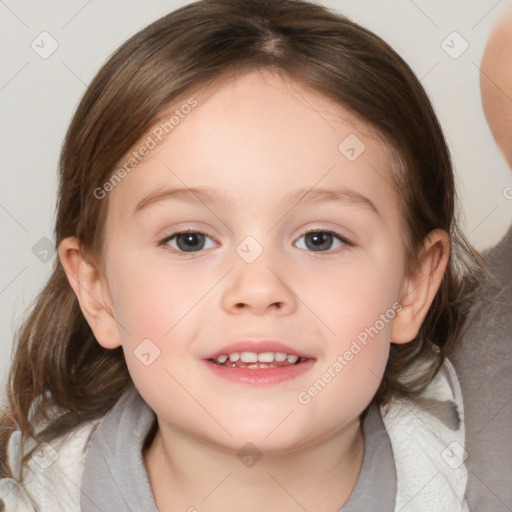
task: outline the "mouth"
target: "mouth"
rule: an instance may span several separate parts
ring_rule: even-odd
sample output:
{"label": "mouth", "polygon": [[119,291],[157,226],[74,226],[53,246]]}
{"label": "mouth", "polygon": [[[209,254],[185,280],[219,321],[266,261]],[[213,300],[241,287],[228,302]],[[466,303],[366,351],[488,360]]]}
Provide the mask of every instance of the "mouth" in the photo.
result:
{"label": "mouth", "polygon": [[255,386],[262,386],[275,385],[296,378],[310,370],[314,365],[316,359],[308,356],[284,352],[256,352],[242,351],[219,354],[203,360],[214,374],[221,378],[234,383]]}
{"label": "mouth", "polygon": [[307,361],[309,358],[283,352],[235,352],[228,354],[221,354],[214,358],[209,358],[208,361],[218,366],[253,370],[260,369],[265,369],[282,368],[299,365]]}

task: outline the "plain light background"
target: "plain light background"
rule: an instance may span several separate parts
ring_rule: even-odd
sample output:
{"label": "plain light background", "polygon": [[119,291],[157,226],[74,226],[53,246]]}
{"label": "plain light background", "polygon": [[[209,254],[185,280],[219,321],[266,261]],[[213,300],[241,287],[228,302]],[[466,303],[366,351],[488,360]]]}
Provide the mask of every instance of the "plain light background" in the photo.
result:
{"label": "plain light background", "polygon": [[[11,357],[13,333],[26,309],[49,276],[55,253],[52,245],[58,156],[68,123],[88,84],[111,53],[129,37],[156,19],[189,2],[156,0],[149,2],[137,0],[40,1],[0,0],[0,45],[2,49],[0,71],[0,150],[1,160],[0,203],[1,267],[0,280],[0,385],[3,393]],[[478,249],[489,248],[500,239],[512,221],[512,200],[506,198],[505,190],[512,185],[512,176],[490,133],[481,106],[479,86],[479,67],[487,39],[496,20],[505,9],[512,6],[512,0],[324,0],[319,3],[335,9],[381,36],[410,64],[430,96],[445,132],[451,151],[457,175],[465,233]],[[53,39],[59,47],[49,56],[39,54],[50,50]]]}

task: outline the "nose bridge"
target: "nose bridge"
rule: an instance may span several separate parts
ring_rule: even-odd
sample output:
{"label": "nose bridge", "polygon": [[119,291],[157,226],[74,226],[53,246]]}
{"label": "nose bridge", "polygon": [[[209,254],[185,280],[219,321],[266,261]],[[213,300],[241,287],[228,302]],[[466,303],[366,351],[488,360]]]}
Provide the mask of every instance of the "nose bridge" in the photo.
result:
{"label": "nose bridge", "polygon": [[294,307],[295,297],[287,282],[287,276],[282,273],[285,262],[285,256],[279,253],[279,249],[270,245],[271,237],[265,237],[263,244],[254,236],[248,235],[235,248],[234,268],[223,297],[223,304],[224,308],[231,311],[248,308],[256,312],[264,312],[267,308],[272,307],[281,311],[288,311]]}

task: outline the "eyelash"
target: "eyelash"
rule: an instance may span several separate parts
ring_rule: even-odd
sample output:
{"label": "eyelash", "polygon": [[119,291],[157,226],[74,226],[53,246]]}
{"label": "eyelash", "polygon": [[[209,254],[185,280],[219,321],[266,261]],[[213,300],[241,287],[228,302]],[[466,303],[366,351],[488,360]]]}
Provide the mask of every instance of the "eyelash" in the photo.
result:
{"label": "eyelash", "polygon": [[[214,238],[199,230],[192,228],[174,232],[164,238],[158,242],[158,246],[162,246],[165,248],[169,248],[175,253],[181,256],[193,255],[204,251],[205,249],[187,252],[172,248],[168,244],[171,240],[180,235],[195,233],[204,235],[216,242]],[[341,234],[333,231],[322,229],[311,229],[304,232],[297,238],[299,239],[310,233],[324,233],[332,235],[348,247],[352,247],[354,244]],[[333,250],[321,251],[311,251],[307,251],[314,254],[316,253],[321,254],[329,254],[334,252]]]}

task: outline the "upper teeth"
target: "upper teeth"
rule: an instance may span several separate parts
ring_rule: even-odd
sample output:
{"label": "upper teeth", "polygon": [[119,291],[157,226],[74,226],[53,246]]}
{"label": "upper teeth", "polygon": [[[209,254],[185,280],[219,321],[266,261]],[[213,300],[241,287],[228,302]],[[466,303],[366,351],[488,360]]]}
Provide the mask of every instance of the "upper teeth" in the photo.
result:
{"label": "upper teeth", "polygon": [[277,352],[264,352],[260,353],[248,352],[235,352],[235,353],[219,355],[217,359],[220,364],[224,363],[228,358],[233,362],[240,360],[247,363],[256,362],[265,362],[269,363],[275,361],[280,362],[287,361],[292,364],[296,363],[300,356]]}

